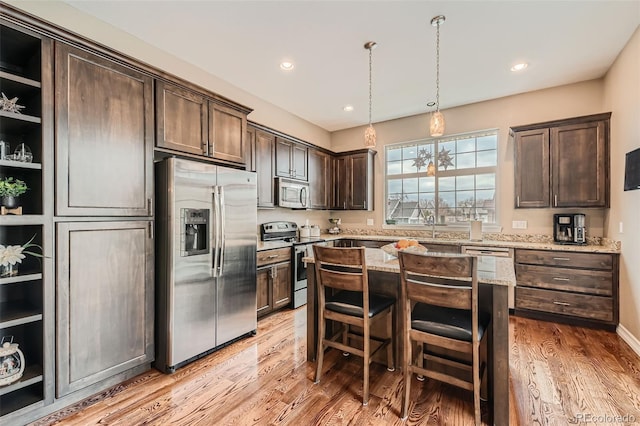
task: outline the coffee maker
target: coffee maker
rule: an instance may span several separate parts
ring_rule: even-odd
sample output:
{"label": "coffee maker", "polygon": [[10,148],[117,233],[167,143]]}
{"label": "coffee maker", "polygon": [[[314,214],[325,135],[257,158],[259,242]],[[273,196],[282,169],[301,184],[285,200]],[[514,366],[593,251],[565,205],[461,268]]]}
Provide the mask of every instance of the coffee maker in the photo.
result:
{"label": "coffee maker", "polygon": [[585,215],[577,213],[571,214],[554,214],[554,242],[558,244],[586,244],[586,238]]}

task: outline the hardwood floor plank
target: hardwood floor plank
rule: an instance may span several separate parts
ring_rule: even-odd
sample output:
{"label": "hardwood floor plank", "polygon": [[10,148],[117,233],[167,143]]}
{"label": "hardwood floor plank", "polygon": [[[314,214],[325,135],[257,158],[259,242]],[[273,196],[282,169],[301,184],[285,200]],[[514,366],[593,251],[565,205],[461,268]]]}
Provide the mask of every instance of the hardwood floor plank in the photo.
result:
{"label": "hardwood floor plank", "polygon": [[[152,370],[33,423],[37,425],[175,425],[179,426],[252,425],[473,425],[472,393],[432,380],[421,382],[412,377],[409,419],[402,421],[399,417],[404,386],[400,369],[389,373],[383,365],[371,365],[369,406],[362,406],[362,359],[354,356],[345,357],[337,350],[326,352],[321,382],[314,385],[315,364],[306,362],[306,310],[302,309],[279,312],[260,320],[256,336],[246,338],[192,363],[169,375]],[[510,321],[510,353],[509,366],[510,382],[510,425],[547,425],[590,424],[586,416],[627,416],[624,422],[599,422],[606,424],[635,424],[640,422],[640,358],[614,333],[513,317]],[[485,425],[489,421],[488,404],[482,403],[482,418]]]}

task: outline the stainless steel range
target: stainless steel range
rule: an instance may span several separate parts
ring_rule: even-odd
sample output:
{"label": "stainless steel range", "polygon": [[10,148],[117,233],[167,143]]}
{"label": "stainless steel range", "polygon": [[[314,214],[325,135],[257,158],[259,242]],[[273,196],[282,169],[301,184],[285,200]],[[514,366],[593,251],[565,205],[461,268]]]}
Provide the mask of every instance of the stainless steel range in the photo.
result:
{"label": "stainless steel range", "polygon": [[261,225],[261,237],[262,241],[284,241],[291,242],[293,246],[292,255],[292,308],[297,308],[307,303],[307,266],[302,260],[305,256],[312,255],[311,250],[312,245],[317,244],[325,245],[324,240],[318,237],[300,238],[298,235],[298,225],[294,222],[281,222],[269,222]]}

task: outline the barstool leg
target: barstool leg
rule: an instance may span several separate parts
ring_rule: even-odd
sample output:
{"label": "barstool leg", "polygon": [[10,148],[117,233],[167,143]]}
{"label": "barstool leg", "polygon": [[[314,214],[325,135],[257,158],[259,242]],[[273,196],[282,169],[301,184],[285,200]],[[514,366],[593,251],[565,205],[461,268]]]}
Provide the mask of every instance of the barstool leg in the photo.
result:
{"label": "barstool leg", "polygon": [[402,412],[401,416],[403,420],[407,418],[408,414],[409,399],[410,393],[410,387],[412,375],[411,367],[412,351],[412,345],[409,336],[409,330],[404,330],[403,340],[404,344],[403,357],[403,361],[402,368],[403,366],[404,384],[404,390],[402,402]]}
{"label": "barstool leg", "polygon": [[389,311],[387,315],[387,331],[386,329],[387,336],[390,340],[387,346],[387,370],[391,372],[395,371],[395,358],[394,360],[395,352],[395,337],[393,332],[394,316],[394,306],[391,306]]}
{"label": "barstool leg", "polygon": [[363,332],[364,336],[363,349],[364,347],[364,359],[363,396],[363,404],[364,406],[368,405],[369,393],[369,378],[370,356],[370,327],[369,322],[365,319]]}
{"label": "barstool leg", "polygon": [[314,383],[317,384],[320,382],[324,353],[325,326],[324,314],[322,310],[319,313],[318,332],[318,336],[316,356],[317,367],[316,368],[315,380]]}

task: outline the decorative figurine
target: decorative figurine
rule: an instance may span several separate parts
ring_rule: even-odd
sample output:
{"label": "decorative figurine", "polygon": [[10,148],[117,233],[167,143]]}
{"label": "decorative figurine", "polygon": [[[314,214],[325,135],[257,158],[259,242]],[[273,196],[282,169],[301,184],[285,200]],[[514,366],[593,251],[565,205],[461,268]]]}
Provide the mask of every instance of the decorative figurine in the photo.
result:
{"label": "decorative figurine", "polygon": [[6,95],[1,91],[2,99],[0,99],[0,111],[6,111],[18,114],[22,113],[20,110],[26,107],[17,104],[18,98],[19,97],[15,97],[9,100]]}

